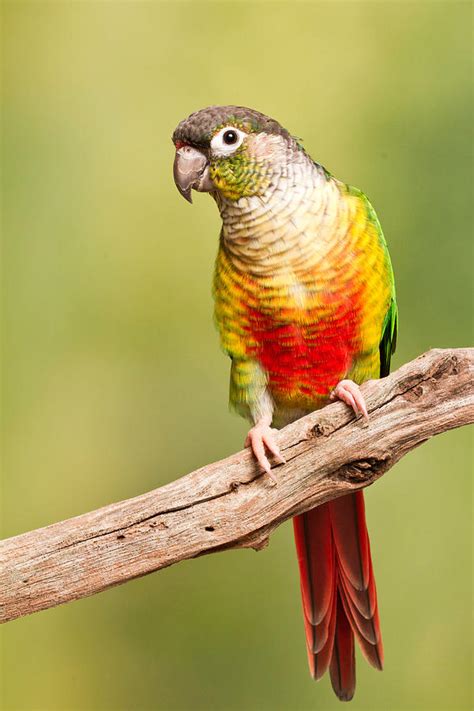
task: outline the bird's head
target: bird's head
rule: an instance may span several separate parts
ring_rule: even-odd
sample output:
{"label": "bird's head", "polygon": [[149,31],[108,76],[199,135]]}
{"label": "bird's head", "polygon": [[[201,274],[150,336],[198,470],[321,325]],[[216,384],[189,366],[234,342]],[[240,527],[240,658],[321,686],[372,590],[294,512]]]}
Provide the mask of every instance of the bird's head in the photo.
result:
{"label": "bird's head", "polygon": [[298,144],[278,122],[252,109],[235,106],[213,106],[197,111],[179,123],[172,138],[176,148],[174,167],[174,179],[180,193],[191,203],[191,189],[203,192],[212,192],[215,196],[235,201],[241,198],[264,194],[272,181],[272,177],[281,170],[286,161],[289,148],[300,150]]}

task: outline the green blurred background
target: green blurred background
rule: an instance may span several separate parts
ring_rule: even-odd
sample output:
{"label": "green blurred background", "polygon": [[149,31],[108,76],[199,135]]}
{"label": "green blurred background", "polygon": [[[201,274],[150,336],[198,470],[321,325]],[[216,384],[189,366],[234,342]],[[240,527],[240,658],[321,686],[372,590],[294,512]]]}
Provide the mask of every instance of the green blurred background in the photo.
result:
{"label": "green blurred background", "polygon": [[[193,208],[183,201],[173,185],[171,133],[180,119],[209,104],[236,103],[261,109],[304,139],[307,151],[340,178],[362,188],[371,197],[386,232],[397,278],[401,321],[397,366],[433,346],[468,346],[471,340],[471,204],[470,2],[259,3],[255,2],[38,2],[2,2],[3,23],[4,385],[3,396],[4,536],[14,535],[152,489],[241,448],[246,425],[227,411],[228,366],[212,324],[211,278],[220,222],[213,201],[197,194]],[[57,711],[238,711],[339,709],[327,678],[315,685],[307,671],[297,571],[290,525],[285,524],[262,553],[237,551],[191,561],[87,599],[16,621],[3,628],[3,706],[4,710]],[[386,670],[378,674],[360,660],[353,711],[464,710],[471,707],[471,479],[468,431],[456,431],[422,446],[367,492],[369,526],[373,543],[386,654]]]}

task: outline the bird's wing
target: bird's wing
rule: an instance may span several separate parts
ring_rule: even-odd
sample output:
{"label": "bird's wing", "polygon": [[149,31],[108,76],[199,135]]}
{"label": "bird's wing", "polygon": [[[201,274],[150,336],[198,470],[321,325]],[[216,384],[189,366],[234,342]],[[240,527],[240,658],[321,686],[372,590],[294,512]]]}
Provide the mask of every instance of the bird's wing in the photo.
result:
{"label": "bird's wing", "polygon": [[391,356],[395,352],[397,340],[398,326],[398,311],[395,297],[393,297],[383,323],[382,334],[381,340],[379,345],[380,359],[380,377],[384,377],[388,375],[390,371]]}

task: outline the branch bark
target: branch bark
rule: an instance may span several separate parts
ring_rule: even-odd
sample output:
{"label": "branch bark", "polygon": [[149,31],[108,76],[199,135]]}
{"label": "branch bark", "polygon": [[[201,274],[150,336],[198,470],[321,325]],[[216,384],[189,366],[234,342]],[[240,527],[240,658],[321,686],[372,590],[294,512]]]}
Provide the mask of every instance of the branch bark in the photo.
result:
{"label": "branch bark", "polygon": [[372,483],[392,467],[402,456],[434,435],[474,421],[474,349],[431,350],[384,379],[365,383],[363,387],[370,415],[369,424],[355,418],[345,405],[336,402],[282,429],[277,438],[288,464],[276,466],[277,486],[259,473],[248,449],[193,472],[161,488],[71,519],[8,539],[0,543],[0,621],[7,621],[72,600],[91,595],[131,579],[197,556],[236,547],[251,547],[258,550],[267,544],[270,533],[283,521],[316,505]]}

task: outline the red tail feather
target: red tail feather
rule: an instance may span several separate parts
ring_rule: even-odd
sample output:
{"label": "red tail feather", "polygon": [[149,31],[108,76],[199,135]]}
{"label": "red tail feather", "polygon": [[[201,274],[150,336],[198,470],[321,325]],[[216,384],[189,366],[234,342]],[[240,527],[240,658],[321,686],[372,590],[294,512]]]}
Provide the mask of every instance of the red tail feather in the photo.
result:
{"label": "red tail feather", "polygon": [[336,622],[334,646],[330,664],[330,676],[333,689],[340,700],[347,701],[351,700],[354,694],[355,688],[355,662],[354,635],[349,621],[345,614],[339,592],[337,598]]}
{"label": "red tail feather", "polygon": [[366,526],[363,493],[359,491],[323,505],[293,519],[299,566],[308,657],[311,674],[316,679],[320,679],[329,667],[333,687],[340,700],[350,700],[355,692],[354,634],[367,661],[378,669],[382,668],[383,652],[377,604],[375,583],[370,554],[370,545]]}

